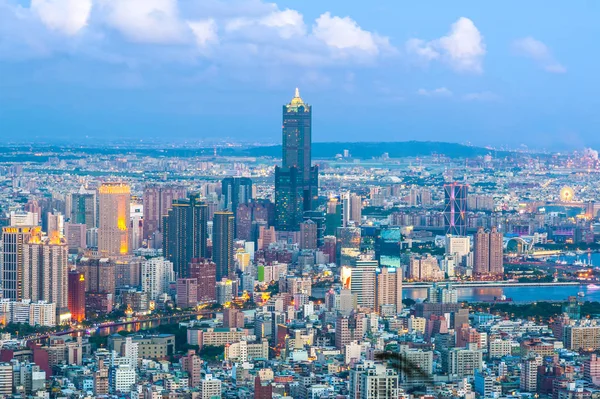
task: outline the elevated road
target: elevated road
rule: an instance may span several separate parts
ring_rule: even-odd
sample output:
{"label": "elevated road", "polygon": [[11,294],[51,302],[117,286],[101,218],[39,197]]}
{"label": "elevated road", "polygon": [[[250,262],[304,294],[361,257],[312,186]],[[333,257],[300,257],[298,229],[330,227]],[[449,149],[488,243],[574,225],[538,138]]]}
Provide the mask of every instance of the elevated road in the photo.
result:
{"label": "elevated road", "polygon": [[[557,286],[576,286],[590,284],[585,282],[550,282],[528,283],[523,283],[504,281],[490,281],[464,282],[456,283],[449,281],[443,281],[436,284],[445,284],[449,283],[456,288],[471,288],[494,287],[534,287]],[[430,287],[435,283],[426,283],[421,282],[417,283],[409,283],[403,284],[403,288],[426,288]]]}

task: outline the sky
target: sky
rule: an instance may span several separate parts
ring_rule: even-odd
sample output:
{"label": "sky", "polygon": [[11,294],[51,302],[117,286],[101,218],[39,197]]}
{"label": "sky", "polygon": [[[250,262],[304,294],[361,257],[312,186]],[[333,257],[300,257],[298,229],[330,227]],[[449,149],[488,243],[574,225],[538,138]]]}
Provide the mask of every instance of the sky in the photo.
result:
{"label": "sky", "polygon": [[597,40],[600,35],[600,2],[589,0],[574,2],[543,0],[489,2],[480,0],[434,1],[375,0],[371,1],[326,0],[268,2],[260,0],[0,0],[0,141],[68,140],[86,143],[100,140],[193,141],[212,139],[228,139],[270,143],[281,142],[281,108],[299,87],[303,100],[313,106],[313,141],[385,141],[432,140],[515,148],[520,146],[557,149],[600,145],[600,109]]}

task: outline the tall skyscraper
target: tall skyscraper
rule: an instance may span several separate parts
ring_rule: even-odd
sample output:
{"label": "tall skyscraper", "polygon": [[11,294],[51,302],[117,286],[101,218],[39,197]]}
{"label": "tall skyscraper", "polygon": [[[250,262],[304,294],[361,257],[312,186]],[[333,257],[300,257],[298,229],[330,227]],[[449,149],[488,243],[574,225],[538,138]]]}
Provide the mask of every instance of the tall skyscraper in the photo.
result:
{"label": "tall skyscraper", "polygon": [[375,299],[376,295],[375,291],[376,283],[376,271],[379,266],[378,260],[359,257],[352,260],[351,277],[351,292],[357,295],[357,305],[371,309],[375,309]]}
{"label": "tall skyscraper", "polygon": [[160,295],[168,291],[169,283],[174,282],[175,279],[173,267],[173,263],[162,257],[158,257],[156,258],[149,259],[141,263],[141,275],[142,291],[148,293],[149,299],[154,300],[158,299]]}
{"label": "tall skyscraper", "polygon": [[234,237],[234,230],[235,218],[232,212],[226,211],[221,212],[215,212],[213,222],[213,248],[212,252],[214,261],[216,265],[216,280],[220,282],[223,277],[232,277],[235,272],[234,251],[233,245]]}
{"label": "tall skyscraper", "polygon": [[446,234],[465,236],[467,228],[467,200],[468,186],[464,184],[460,184],[455,182],[455,183],[444,185],[444,222],[446,230]]}
{"label": "tall skyscraper", "polygon": [[18,226],[16,227],[4,227],[2,231],[2,277],[1,284],[2,286],[3,298],[17,301],[25,298],[24,293],[25,287],[23,286],[24,270],[25,266],[24,257],[24,245],[30,242],[32,236],[40,237],[41,233],[41,227]]}
{"label": "tall skyscraper", "polygon": [[309,219],[304,222],[300,224],[300,249],[317,250],[317,224],[313,221]]}
{"label": "tall skyscraper", "polygon": [[81,323],[85,318],[85,274],[79,271],[73,270],[68,273],[68,307],[71,314],[71,320]]}
{"label": "tall skyscraper", "polygon": [[207,256],[208,222],[208,206],[204,203],[200,201],[199,195],[194,194],[185,200],[175,200],[164,221],[163,226],[163,253],[167,259],[173,263],[176,277],[182,278],[189,277],[188,264],[194,258],[201,258]]}
{"label": "tall skyscraper", "polygon": [[38,235],[32,235],[28,243],[23,244],[23,276],[22,284],[23,299],[28,299],[33,302],[42,300],[56,305],[56,319],[60,324],[71,321],[68,306],[68,247],[65,240],[56,232],[49,238],[42,238]]}
{"label": "tall skyscraper", "polygon": [[488,233],[481,227],[474,236],[474,257],[473,274],[479,278],[501,278],[504,272],[503,261],[503,235],[494,226]]}
{"label": "tall skyscraper", "polygon": [[97,210],[96,193],[93,191],[88,191],[82,186],[79,192],[71,194],[70,201],[67,201],[67,217],[70,218],[70,223],[83,224],[89,229],[96,227],[97,219]]}
{"label": "tall skyscraper", "polygon": [[241,204],[248,204],[252,199],[252,179],[245,177],[229,177],[222,180],[222,194],[224,202],[224,209],[233,212],[235,217],[238,207]]}
{"label": "tall skyscraper", "polygon": [[290,103],[283,106],[282,166],[275,169],[275,183],[276,221],[278,230],[287,231],[298,231],[303,212],[312,210],[318,195],[318,167],[312,166],[311,149],[312,108],[301,99],[298,88]]}
{"label": "tall skyscraper", "polygon": [[145,187],[143,195],[143,220],[144,218],[143,234],[145,239],[149,239],[157,231],[162,232],[163,216],[167,214],[174,200],[182,199],[186,197],[186,189],[183,187],[167,185],[149,185]]}
{"label": "tall skyscraper", "polygon": [[98,188],[99,198],[99,218],[98,241],[98,250],[101,255],[110,257],[122,255],[128,255],[130,252],[130,234],[129,230],[130,214],[130,203],[131,197],[129,185],[121,183],[104,183]]}

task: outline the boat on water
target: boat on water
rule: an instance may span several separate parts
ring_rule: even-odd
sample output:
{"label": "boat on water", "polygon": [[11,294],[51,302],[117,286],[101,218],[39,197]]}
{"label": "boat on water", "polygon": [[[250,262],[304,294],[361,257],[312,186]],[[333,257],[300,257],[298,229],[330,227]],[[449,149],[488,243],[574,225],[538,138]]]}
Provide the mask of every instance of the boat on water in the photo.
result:
{"label": "boat on water", "polygon": [[583,291],[579,291],[577,295],[582,298],[583,296],[584,298],[585,294]]}
{"label": "boat on water", "polygon": [[577,255],[581,255],[585,254],[585,251],[578,249],[577,251],[576,249],[576,253]]}
{"label": "boat on water", "polygon": [[566,256],[576,256],[576,253],[574,252],[568,251],[570,252],[566,252],[565,255]]}
{"label": "boat on water", "polygon": [[503,295],[499,297],[494,297],[494,301],[500,303],[505,303],[514,301],[511,299],[513,298],[508,298],[504,295]]}
{"label": "boat on water", "polygon": [[595,290],[600,289],[600,286],[599,285],[591,284],[587,286],[588,290]]}

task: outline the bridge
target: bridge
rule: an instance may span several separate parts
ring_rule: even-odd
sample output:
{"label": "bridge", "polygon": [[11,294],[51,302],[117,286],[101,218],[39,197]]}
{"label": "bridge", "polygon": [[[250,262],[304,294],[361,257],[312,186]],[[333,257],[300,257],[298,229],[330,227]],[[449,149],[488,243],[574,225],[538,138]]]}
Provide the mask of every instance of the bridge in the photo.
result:
{"label": "bridge", "polygon": [[[585,285],[589,283],[573,281],[567,282],[550,282],[528,283],[522,283],[507,281],[486,281],[464,282],[441,281],[436,284],[451,284],[455,288],[472,288],[495,287],[534,287],[557,286],[574,286]],[[418,283],[413,283],[403,284],[403,288],[428,288],[433,286],[434,282],[420,282]]]}

